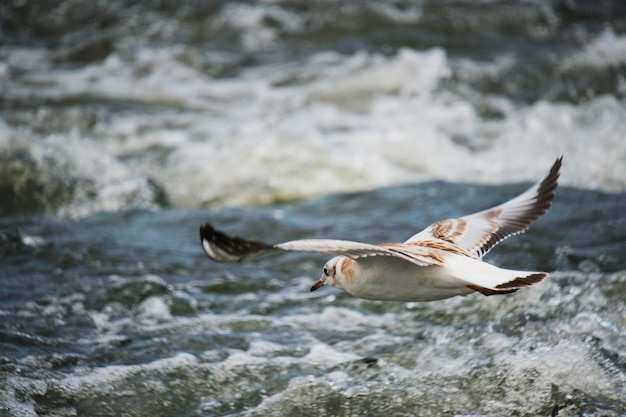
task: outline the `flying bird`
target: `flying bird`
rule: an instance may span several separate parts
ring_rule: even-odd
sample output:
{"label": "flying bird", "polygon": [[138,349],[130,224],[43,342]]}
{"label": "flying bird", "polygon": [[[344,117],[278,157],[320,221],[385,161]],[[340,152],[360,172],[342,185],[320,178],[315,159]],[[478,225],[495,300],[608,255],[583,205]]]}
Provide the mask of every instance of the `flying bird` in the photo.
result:
{"label": "flying bird", "polygon": [[324,253],[334,255],[324,266],[321,278],[312,285],[311,292],[325,286],[331,286],[341,289],[358,298],[388,301],[431,301],[478,292],[486,296],[508,294],[536,284],[547,277],[548,273],[503,269],[485,262],[481,259],[497,244],[510,236],[524,232],[533,222],[546,213],[554,199],[562,162],[562,156],[555,161],[546,177],[518,196],[500,205],[459,218],[440,220],[402,243],[367,244],[353,241],[326,239],[304,239],[275,244],[270,244],[227,235],[207,223],[200,227],[201,246],[208,257],[218,262],[239,262],[267,254],[288,251]]}

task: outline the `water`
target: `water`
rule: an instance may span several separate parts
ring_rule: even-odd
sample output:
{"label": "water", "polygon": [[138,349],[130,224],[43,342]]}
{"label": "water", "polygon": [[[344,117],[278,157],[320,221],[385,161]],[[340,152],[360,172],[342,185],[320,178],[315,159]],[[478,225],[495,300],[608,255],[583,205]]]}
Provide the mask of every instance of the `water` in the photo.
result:
{"label": "water", "polygon": [[[626,104],[626,12],[621,2],[404,2],[380,1],[357,4],[318,2],[72,2],[21,1],[0,5],[0,16],[0,414],[12,416],[61,415],[319,416],[626,415],[626,356],[626,216]],[[199,245],[198,226],[207,220],[232,233],[271,242],[313,236],[375,242],[404,240],[433,221],[478,210],[511,198],[543,174],[560,153],[566,158],[554,208],[525,234],[499,245],[486,259],[504,267],[551,271],[549,279],[533,288],[504,297],[467,296],[429,303],[387,303],[359,300],[329,288],[308,292],[326,258],[304,254],[286,254],[237,265],[215,264],[205,258]]]}

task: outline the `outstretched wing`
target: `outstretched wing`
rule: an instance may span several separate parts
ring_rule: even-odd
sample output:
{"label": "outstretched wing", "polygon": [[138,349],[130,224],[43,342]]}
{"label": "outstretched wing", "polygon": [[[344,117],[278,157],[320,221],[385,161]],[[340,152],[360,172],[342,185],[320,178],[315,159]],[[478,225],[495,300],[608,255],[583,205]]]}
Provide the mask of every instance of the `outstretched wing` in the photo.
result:
{"label": "outstretched wing", "polygon": [[546,213],[552,203],[558,183],[562,161],[562,156],[555,161],[546,177],[522,194],[502,204],[492,208],[459,218],[442,220],[431,225],[424,230],[410,238],[406,243],[416,243],[422,240],[439,239],[446,241],[466,250],[477,258],[481,258],[486,254],[497,244],[508,237],[525,231],[533,222]]}
{"label": "outstretched wing", "polygon": [[401,245],[374,245],[352,241],[323,239],[311,239],[290,241],[273,245],[256,241],[248,240],[235,236],[230,236],[218,230],[207,223],[200,227],[200,237],[203,249],[208,257],[218,262],[238,262],[274,252],[288,251],[322,253],[334,255],[342,255],[355,259],[372,256],[392,256],[401,258],[420,266],[435,265],[442,265],[442,261],[436,257],[430,256],[428,249],[406,248]]}

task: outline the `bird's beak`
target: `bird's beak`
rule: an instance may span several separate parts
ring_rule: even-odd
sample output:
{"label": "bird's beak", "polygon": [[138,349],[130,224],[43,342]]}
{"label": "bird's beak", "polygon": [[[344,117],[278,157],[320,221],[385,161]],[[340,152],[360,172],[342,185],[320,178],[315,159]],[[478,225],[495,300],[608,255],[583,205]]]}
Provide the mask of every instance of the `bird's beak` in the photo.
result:
{"label": "bird's beak", "polygon": [[311,288],[311,292],[315,291],[316,290],[325,285],[325,280],[323,277],[316,281]]}

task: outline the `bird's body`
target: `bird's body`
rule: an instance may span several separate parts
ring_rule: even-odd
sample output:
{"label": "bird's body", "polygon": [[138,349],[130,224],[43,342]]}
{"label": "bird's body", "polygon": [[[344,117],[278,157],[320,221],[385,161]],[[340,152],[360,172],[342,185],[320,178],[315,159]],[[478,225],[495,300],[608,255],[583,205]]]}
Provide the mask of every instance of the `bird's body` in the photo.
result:
{"label": "bird's body", "polygon": [[456,219],[448,219],[436,222],[403,243],[390,243],[374,245],[359,242],[325,239],[296,240],[273,245],[229,236],[206,224],[200,227],[201,244],[206,254],[216,261],[237,262],[272,252],[289,251],[319,252],[337,255],[325,264],[322,277],[312,286],[312,292],[325,285],[337,287],[358,298],[388,301],[431,301],[478,292],[487,295],[507,294],[537,283],[546,277],[548,273],[505,269],[483,262],[482,257],[501,241],[510,236],[525,231],[529,225],[547,211],[554,197],[561,166],[562,158],[558,158],[547,176],[524,193],[496,207]]}
{"label": "bird's body", "polygon": [[337,259],[336,286],[341,289],[358,298],[373,300],[390,301],[430,301],[468,294],[475,291],[467,287],[466,282],[457,278],[455,273],[448,270],[444,267],[436,265],[423,267],[414,265],[400,258],[390,257],[371,262],[372,258],[364,258],[360,260],[355,260],[342,256]]}
{"label": "bird's body", "polygon": [[418,266],[396,257],[351,259],[345,256],[337,257],[335,286],[358,298],[385,301],[434,301],[460,295],[466,295],[477,291],[491,294],[489,290],[495,294],[512,292],[505,290],[497,290],[497,286],[523,276],[536,276],[538,282],[548,274],[502,269],[482,261],[454,254],[446,254],[446,265]]}

